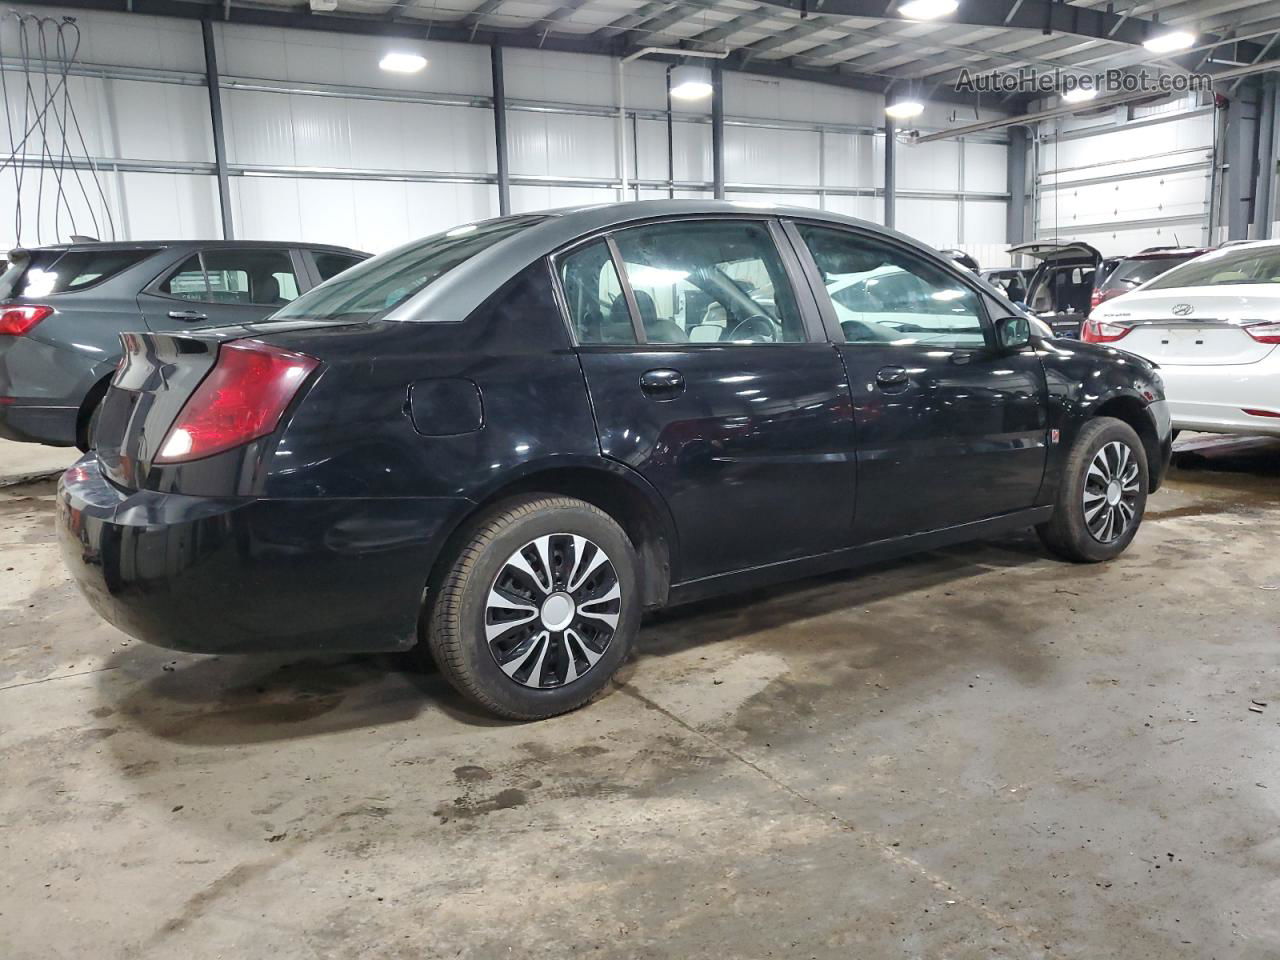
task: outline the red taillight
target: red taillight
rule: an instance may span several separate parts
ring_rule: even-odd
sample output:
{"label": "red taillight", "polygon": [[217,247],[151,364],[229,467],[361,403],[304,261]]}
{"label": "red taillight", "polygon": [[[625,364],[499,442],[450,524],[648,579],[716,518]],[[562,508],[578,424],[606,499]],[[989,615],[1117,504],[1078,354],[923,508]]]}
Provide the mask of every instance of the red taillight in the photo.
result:
{"label": "red taillight", "polygon": [[1258,409],[1242,408],[1244,413],[1253,416],[1259,417],[1280,418],[1280,412]]}
{"label": "red taillight", "polygon": [[253,341],[227,343],[220,347],[216,364],[187,401],[166,436],[155,462],[162,463],[184,462],[205,457],[231,449],[271,433],[300,386],[319,364],[316,359]]}
{"label": "red taillight", "polygon": [[1243,328],[1252,338],[1261,343],[1270,344],[1280,344],[1280,322],[1272,321],[1245,325]]}
{"label": "red taillight", "polygon": [[1103,293],[1100,289],[1096,288],[1092,290],[1090,302],[1091,309],[1096,307],[1105,300]]}
{"label": "red taillight", "polygon": [[0,307],[0,335],[22,336],[28,332],[44,319],[54,312],[52,307],[41,305],[19,305]]}
{"label": "red taillight", "polygon": [[1132,328],[1099,320],[1086,320],[1082,328],[1081,339],[1086,342],[1097,343],[1108,343],[1117,341],[1125,337],[1131,332]]}

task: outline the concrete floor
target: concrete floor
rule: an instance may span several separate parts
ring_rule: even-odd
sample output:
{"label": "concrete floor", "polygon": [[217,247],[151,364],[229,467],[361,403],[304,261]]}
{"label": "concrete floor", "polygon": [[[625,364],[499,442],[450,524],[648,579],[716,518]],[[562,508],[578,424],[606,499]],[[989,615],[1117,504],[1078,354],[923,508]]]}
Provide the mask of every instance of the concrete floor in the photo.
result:
{"label": "concrete floor", "polygon": [[50,532],[50,482],[0,489],[0,956],[18,958],[602,957],[1075,958],[1274,958],[1280,955],[1280,674],[1279,443],[1216,440],[1185,454],[1129,554],[1108,566],[1076,567],[1047,559],[1030,536],[933,553],[875,571],[833,576],[666,614],[645,626],[641,652],[611,693],[584,711],[539,725],[500,724],[472,711],[434,675],[415,674],[399,658],[237,659],[179,656],[134,642],[98,621],[63,577]]}

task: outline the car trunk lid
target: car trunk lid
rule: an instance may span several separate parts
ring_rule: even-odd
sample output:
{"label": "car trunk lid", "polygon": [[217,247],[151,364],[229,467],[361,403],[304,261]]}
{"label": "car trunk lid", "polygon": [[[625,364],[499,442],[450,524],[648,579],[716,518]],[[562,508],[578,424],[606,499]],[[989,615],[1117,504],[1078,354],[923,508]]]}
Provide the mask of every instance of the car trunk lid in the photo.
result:
{"label": "car trunk lid", "polygon": [[1130,327],[1131,331],[1115,345],[1164,365],[1239,365],[1255,363],[1269,355],[1277,346],[1273,343],[1260,342],[1248,333],[1245,327],[1271,318],[1276,310],[1274,293],[1270,298],[1249,297],[1238,292],[1225,297],[1219,288],[1183,288],[1169,291],[1133,292],[1119,300],[1100,318],[1102,322]]}
{"label": "car trunk lid", "polygon": [[319,327],[348,325],[339,322],[301,321],[228,326],[188,332],[122,333],[123,358],[103,401],[93,433],[96,453],[105,475],[116,485],[132,490],[142,486],[170,429],[183,406],[214,367],[222,344],[243,339],[266,340],[272,335]]}

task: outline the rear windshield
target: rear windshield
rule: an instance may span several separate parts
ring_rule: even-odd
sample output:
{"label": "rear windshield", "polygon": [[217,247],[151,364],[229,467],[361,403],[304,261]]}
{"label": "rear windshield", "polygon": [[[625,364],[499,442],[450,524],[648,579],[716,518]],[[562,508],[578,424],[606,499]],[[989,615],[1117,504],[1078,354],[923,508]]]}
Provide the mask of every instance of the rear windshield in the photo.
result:
{"label": "rear windshield", "polygon": [[457,228],[397,249],[360,263],[300,297],[272,316],[272,320],[297,319],[370,320],[380,317],[454,268],[492,245],[545,219],[541,216],[519,216],[499,219]]}
{"label": "rear windshield", "polygon": [[1231,248],[1207,254],[1170,271],[1151,282],[1147,289],[1167,289],[1180,287],[1280,283],[1280,246],[1271,245],[1260,248]]}
{"label": "rear windshield", "polygon": [[17,254],[0,279],[0,300],[15,297],[40,298],[55,294],[82,290],[104,281],[151,256],[156,251],[148,250],[34,250],[27,255]]}
{"label": "rear windshield", "polygon": [[1128,290],[1148,281],[1192,259],[1194,254],[1183,257],[1163,257],[1155,259],[1122,261],[1107,278],[1102,287],[1103,291],[1119,288]]}

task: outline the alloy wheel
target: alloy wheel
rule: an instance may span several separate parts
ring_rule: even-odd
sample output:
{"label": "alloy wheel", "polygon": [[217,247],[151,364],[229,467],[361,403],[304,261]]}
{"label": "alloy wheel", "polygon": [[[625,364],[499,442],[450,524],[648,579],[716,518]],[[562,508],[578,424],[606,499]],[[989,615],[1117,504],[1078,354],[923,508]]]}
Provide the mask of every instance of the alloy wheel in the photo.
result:
{"label": "alloy wheel", "polygon": [[537,537],[510,555],[500,569],[490,589],[485,608],[486,644],[500,669],[515,682],[534,688],[561,687],[574,682],[597,665],[613,638],[621,615],[622,591],[612,561],[597,544],[581,536],[564,532]]}
{"label": "alloy wheel", "polygon": [[1124,535],[1134,523],[1137,513],[1137,502],[1140,491],[1138,462],[1129,446],[1121,441],[1111,441],[1097,451],[1087,471],[1082,499],[1085,523],[1090,533],[1098,542],[1106,544],[1114,542]]}

